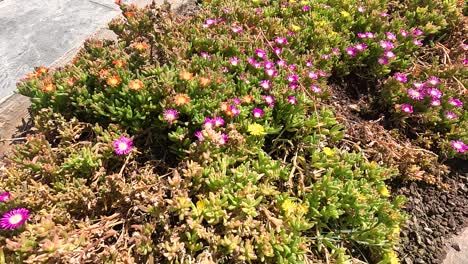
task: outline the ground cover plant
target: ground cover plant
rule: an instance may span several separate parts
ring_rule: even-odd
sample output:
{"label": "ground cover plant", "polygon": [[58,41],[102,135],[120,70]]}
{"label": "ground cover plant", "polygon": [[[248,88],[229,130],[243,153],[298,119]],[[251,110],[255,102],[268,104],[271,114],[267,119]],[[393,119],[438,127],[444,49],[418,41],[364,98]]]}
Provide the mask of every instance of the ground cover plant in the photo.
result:
{"label": "ground cover plant", "polygon": [[[202,4],[196,15],[187,17],[172,14],[167,5],[140,9],[116,0],[123,14],[108,25],[118,35],[118,41],[89,40],[69,65],[57,70],[38,67],[18,85],[19,92],[31,98],[34,130],[9,159],[0,182],[2,214],[0,237],[6,246],[0,248],[0,261],[14,263],[299,263],[363,261],[369,263],[398,263],[397,247],[401,228],[408,217],[403,211],[404,197],[392,195],[385,181],[391,179],[415,179],[419,169],[433,176],[439,157],[467,158],[466,95],[453,88],[449,78],[466,75],[464,65],[442,76],[434,66],[417,73],[409,73],[422,46],[456,25],[456,21],[442,16],[462,12],[456,2],[438,1],[421,10],[416,1],[389,2],[383,1],[234,1],[212,0]],[[349,122],[340,122],[343,113],[333,102],[339,81],[350,77],[379,84],[367,91],[392,117],[392,124],[409,142],[436,152],[436,157],[405,152],[408,160],[389,155],[382,160],[357,147],[348,147],[348,137],[358,138]],[[430,177],[419,177],[435,185],[444,181],[434,179]],[[385,153],[390,145],[383,145],[379,152]],[[427,164],[415,170],[415,163]],[[442,14],[435,12],[442,5]]]}

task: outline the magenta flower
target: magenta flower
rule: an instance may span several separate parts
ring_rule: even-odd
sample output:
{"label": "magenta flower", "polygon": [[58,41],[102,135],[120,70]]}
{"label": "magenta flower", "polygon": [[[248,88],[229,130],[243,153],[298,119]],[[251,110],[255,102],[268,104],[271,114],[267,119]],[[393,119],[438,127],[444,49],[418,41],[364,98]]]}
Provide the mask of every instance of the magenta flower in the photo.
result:
{"label": "magenta flower", "polygon": [[433,88],[427,88],[426,93],[430,96],[435,99],[437,99],[441,98],[443,94],[442,93],[439,89]]}
{"label": "magenta flower", "polygon": [[330,74],[322,70],[318,70],[317,73],[320,75],[318,76],[324,77],[328,77]]}
{"label": "magenta flower", "polygon": [[297,68],[296,65],[292,64],[291,63],[288,67],[288,69],[292,71],[296,71]]}
{"label": "magenta flower", "polygon": [[288,102],[292,104],[297,104],[297,99],[293,96],[289,96],[287,99]]}
{"label": "magenta flower", "polygon": [[252,65],[256,63],[256,62],[255,58],[251,57],[249,57],[247,61],[248,61],[248,63]]}
{"label": "magenta flower", "polygon": [[302,7],[302,10],[306,12],[310,11],[310,7],[307,5],[306,5]]}
{"label": "magenta flower", "polygon": [[401,107],[402,111],[406,113],[413,113],[413,109],[412,105],[408,104],[403,104]]}
{"label": "magenta flower", "polygon": [[241,100],[240,99],[236,97],[237,98],[233,98],[232,101],[233,103],[238,105],[241,104]]}
{"label": "magenta flower", "polygon": [[237,57],[233,57],[229,59],[229,63],[233,66],[237,66],[239,63],[239,59]]}
{"label": "magenta flower", "polygon": [[209,19],[206,19],[205,23],[210,26],[213,25],[217,24],[216,23],[216,21],[217,20],[213,19],[207,18]]}
{"label": "magenta flower", "polygon": [[227,135],[223,133],[222,135],[221,133],[221,135],[218,142],[219,145],[224,145],[226,144],[228,140],[228,136]]}
{"label": "magenta flower", "polygon": [[362,13],[364,13],[366,10],[366,8],[362,6],[358,6],[357,10]]}
{"label": "magenta flower", "polygon": [[440,106],[441,105],[441,101],[437,99],[435,99],[431,101],[430,104],[432,106],[437,107],[435,106]]}
{"label": "magenta flower", "polygon": [[396,35],[391,32],[386,32],[386,36],[388,40],[395,40],[397,39]]}
{"label": "magenta flower", "polygon": [[359,43],[355,44],[354,48],[358,51],[363,51],[367,49],[367,45],[363,43]]}
{"label": "magenta flower", "polygon": [[278,71],[274,69],[266,69],[265,71],[268,76],[271,77],[276,77],[278,73]]}
{"label": "magenta flower", "polygon": [[385,50],[390,50],[394,48],[394,44],[390,41],[386,40],[381,40],[380,42],[379,40],[379,45]]}
{"label": "magenta flower", "polygon": [[287,76],[287,78],[288,82],[292,83],[296,83],[298,80],[298,76],[296,75],[291,75]]}
{"label": "magenta flower", "polygon": [[264,64],[265,69],[269,69],[273,68],[275,64],[273,62],[269,61],[265,61]]}
{"label": "magenta flower", "polygon": [[197,138],[199,142],[203,142],[204,140],[203,134],[202,131],[196,131],[194,134]]}
{"label": "magenta flower", "polygon": [[3,215],[0,220],[0,228],[3,229],[16,229],[28,220],[30,216],[30,213],[28,209],[22,208],[17,208],[11,210]]}
{"label": "magenta flower", "polygon": [[4,202],[8,201],[11,197],[11,194],[8,192],[2,192],[4,193],[0,193],[0,202]]}
{"label": "magenta flower", "polygon": [[367,34],[363,32],[359,32],[358,34],[357,32],[357,36],[360,38],[367,38]]}
{"label": "magenta flower", "polygon": [[279,60],[275,63],[280,67],[282,68],[288,65],[287,64],[284,60]]}
{"label": "magenta flower", "polygon": [[120,138],[114,141],[113,140],[114,152],[118,155],[125,155],[129,153],[130,153],[133,148],[133,142],[131,138],[124,137],[120,137]]}
{"label": "magenta flower", "polygon": [[279,44],[280,45],[287,44],[288,42],[287,38],[282,37],[278,37],[276,38],[275,39],[275,43]]}
{"label": "magenta flower", "polygon": [[458,116],[454,113],[450,111],[446,111],[445,114],[446,118],[450,120],[456,119]]}
{"label": "magenta flower", "polygon": [[365,33],[367,38],[373,39],[377,37],[376,36],[374,33],[370,32],[367,32]]}
{"label": "magenta flower", "polygon": [[318,75],[314,72],[312,72],[308,71],[307,74],[307,75],[309,78],[317,80],[318,79]]}
{"label": "magenta flower", "polygon": [[418,29],[413,29],[413,31],[412,32],[414,36],[419,36],[423,35],[423,31]]}
{"label": "magenta flower", "polygon": [[200,55],[202,58],[209,59],[211,57],[208,53],[204,52],[201,52]]}
{"label": "magenta flower", "polygon": [[171,124],[178,118],[179,112],[177,110],[173,109],[167,109],[169,110],[165,110],[163,114],[165,120],[170,124]]}
{"label": "magenta flower", "polygon": [[295,83],[289,83],[289,87],[293,90],[296,90],[299,86]]}
{"label": "magenta flower", "polygon": [[236,107],[235,106],[231,106],[230,108],[233,115],[236,116],[240,114],[240,110]]}
{"label": "magenta flower", "polygon": [[389,50],[388,50],[384,52],[384,56],[390,59],[393,58],[395,58],[396,57],[395,53]]}
{"label": "magenta flower", "polygon": [[402,29],[402,30],[399,31],[399,34],[404,37],[410,36],[408,35],[410,34],[406,31]]}
{"label": "magenta flower", "polygon": [[455,141],[451,141],[450,143],[453,149],[460,153],[464,153],[468,150],[468,146],[463,142],[459,140],[453,140]]}
{"label": "magenta flower", "polygon": [[417,100],[421,100],[424,99],[424,91],[421,89],[409,89],[408,92],[409,96],[413,99]]}
{"label": "magenta flower", "polygon": [[449,99],[449,103],[454,106],[459,107],[463,107],[463,102],[459,99],[450,97]]}
{"label": "magenta flower", "polygon": [[394,76],[395,80],[396,80],[402,83],[406,83],[407,81],[407,76],[405,74],[401,73],[395,73]]}
{"label": "magenta flower", "polygon": [[306,64],[307,67],[312,67],[313,65],[314,64],[310,61],[307,61]]}
{"label": "magenta flower", "polygon": [[213,118],[214,125],[217,127],[222,127],[225,123],[224,119],[221,117],[217,117]]}
{"label": "magenta flower", "polygon": [[273,50],[274,53],[279,56],[280,55],[282,54],[282,49],[279,47],[275,47]]}
{"label": "magenta flower", "polygon": [[255,62],[253,65],[254,67],[258,69],[261,68],[262,68],[262,63],[258,62]]}
{"label": "magenta flower", "polygon": [[421,40],[415,39],[414,38],[413,43],[418,46],[422,46],[423,44]]}
{"label": "magenta flower", "polygon": [[264,50],[260,49],[256,49],[255,51],[255,55],[259,57],[260,58],[265,59],[267,56],[266,52]]}
{"label": "magenta flower", "polygon": [[260,82],[260,86],[266,90],[272,89],[271,88],[271,81],[269,80],[263,80]]}
{"label": "magenta flower", "polygon": [[333,48],[332,51],[333,54],[336,55],[340,55],[341,53],[339,49],[335,48]]}
{"label": "magenta flower", "polygon": [[203,121],[203,126],[206,128],[212,128],[215,124],[215,123],[214,119],[208,118],[209,117],[205,118],[204,123]]}
{"label": "magenta flower", "polygon": [[318,94],[322,93],[322,89],[320,87],[313,85],[309,88],[312,90],[312,91]]}
{"label": "magenta flower", "polygon": [[413,82],[413,86],[418,89],[421,89],[425,87],[425,83],[421,82]]}
{"label": "magenta flower", "polygon": [[234,33],[241,33],[243,31],[242,27],[238,26],[232,26],[231,29]]}
{"label": "magenta flower", "polygon": [[323,54],[322,53],[321,58],[327,60],[331,58],[331,54]]}
{"label": "magenta flower", "polygon": [[346,52],[349,56],[353,57],[357,55],[357,51],[356,48],[355,48],[351,46],[350,46],[346,48]]}
{"label": "magenta flower", "polygon": [[270,95],[265,95],[267,96],[263,96],[263,98],[265,101],[269,106],[273,106],[275,102],[275,101],[274,97]]}
{"label": "magenta flower", "polygon": [[378,63],[382,65],[386,65],[389,64],[389,61],[387,57],[381,57],[378,59]]}
{"label": "magenta flower", "polygon": [[430,76],[427,81],[430,84],[434,86],[438,85],[440,83],[440,79],[439,78],[434,76]]}
{"label": "magenta flower", "polygon": [[389,15],[389,14],[385,12],[381,12],[380,15],[383,17],[388,17]]}
{"label": "magenta flower", "polygon": [[260,118],[264,116],[264,112],[263,110],[259,108],[254,108],[256,109],[253,109],[252,113],[254,118]]}

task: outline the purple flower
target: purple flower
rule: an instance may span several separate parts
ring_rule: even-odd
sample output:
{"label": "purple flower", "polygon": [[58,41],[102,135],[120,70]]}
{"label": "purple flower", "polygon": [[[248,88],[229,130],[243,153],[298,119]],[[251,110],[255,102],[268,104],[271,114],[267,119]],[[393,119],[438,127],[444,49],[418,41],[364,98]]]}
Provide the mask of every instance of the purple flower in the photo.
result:
{"label": "purple flower", "polygon": [[357,32],[357,36],[360,38],[367,38],[367,34],[363,32],[359,32],[358,34]]}
{"label": "purple flower", "polygon": [[413,113],[413,109],[412,105],[408,104],[403,104],[401,107],[402,111],[406,113]]}
{"label": "purple flower", "polygon": [[366,8],[362,6],[358,6],[357,10],[362,13],[364,13],[366,10]]}
{"label": "purple flower", "polygon": [[385,50],[390,50],[394,48],[394,44],[390,41],[386,40],[381,40],[380,42],[379,40],[379,45]]}
{"label": "purple flower", "polygon": [[29,219],[30,215],[30,213],[28,209],[22,208],[17,208],[11,210],[3,215],[0,220],[0,228],[3,229],[16,229]]}
{"label": "purple flower", "polygon": [[208,25],[215,25],[216,24],[216,20],[208,18],[209,19],[206,19],[205,23]]}
{"label": "purple flower", "polygon": [[388,40],[395,40],[397,39],[395,34],[394,34],[391,32],[386,32],[386,36]]}
{"label": "purple flower", "polygon": [[367,49],[367,45],[363,43],[359,43],[355,44],[354,48],[358,51],[363,51]]}
{"label": "purple flower", "polygon": [[459,99],[450,97],[449,99],[449,103],[454,106],[459,107],[463,107],[463,102]]}
{"label": "purple flower", "polygon": [[333,48],[332,51],[333,54],[336,55],[340,55],[341,53],[339,49],[335,48]]}
{"label": "purple flower", "polygon": [[292,71],[296,71],[297,67],[293,64],[290,64],[288,67],[288,69]]}
{"label": "purple flower", "polygon": [[379,14],[383,17],[387,17],[390,15],[388,13],[382,12]]}
{"label": "purple flower", "polygon": [[331,54],[323,54],[322,53],[321,58],[327,60],[331,58]]}
{"label": "purple flower", "polygon": [[317,80],[318,79],[318,75],[314,72],[309,71],[308,70],[307,75],[309,78]]}
{"label": "purple flower", "polygon": [[389,61],[387,57],[381,57],[378,59],[378,63],[382,65],[386,65],[389,64]]}
{"label": "purple flower", "polygon": [[393,58],[395,58],[396,57],[395,53],[389,50],[388,50],[384,52],[384,56],[390,59]]}
{"label": "purple flower", "polygon": [[228,140],[228,136],[227,135],[223,133],[222,135],[221,133],[221,135],[218,142],[219,145],[224,145],[226,144]]}
{"label": "purple flower", "polygon": [[289,96],[287,99],[288,102],[292,104],[297,104],[297,99],[293,96]]}
{"label": "purple flower", "polygon": [[367,32],[365,33],[367,38],[373,39],[377,37],[376,36],[374,33],[370,32]]}
{"label": "purple flower", "polygon": [[230,108],[233,115],[236,116],[240,114],[240,110],[236,107],[235,106],[231,106]]}
{"label": "purple flower", "polygon": [[298,80],[298,76],[296,75],[291,75],[287,76],[287,78],[288,82],[292,83],[296,83]]}
{"label": "purple flower", "polygon": [[209,59],[211,57],[208,53],[204,52],[201,52],[200,55],[202,58]]}
{"label": "purple flower", "polygon": [[453,149],[460,153],[464,153],[468,150],[468,146],[463,142],[459,140],[454,140],[450,142],[450,143]]}
{"label": "purple flower", "polygon": [[458,116],[454,113],[450,111],[446,111],[445,114],[446,118],[450,120],[456,119]]}
{"label": "purple flower", "polygon": [[399,34],[404,37],[410,36],[408,35],[410,34],[406,31],[402,29],[399,31]]}
{"label": "purple flower", "polygon": [[298,87],[299,86],[295,83],[289,83],[289,87],[293,90],[296,90]]}
{"label": "purple flower", "polygon": [[274,53],[279,56],[280,54],[281,56],[282,51],[283,50],[279,47],[275,47],[273,50]]}
{"label": "purple flower", "polygon": [[430,96],[435,99],[437,99],[441,98],[443,94],[442,93],[439,89],[433,88],[427,88],[426,93]]}
{"label": "purple flower", "polygon": [[441,105],[441,101],[437,99],[435,99],[431,101],[430,104],[430,105],[435,107],[436,106],[440,106]]}
{"label": "purple flower", "polygon": [[330,75],[326,72],[322,70],[318,70],[317,73],[318,71],[319,76],[324,77],[326,77]]}
{"label": "purple flower", "polygon": [[218,127],[222,127],[225,123],[224,119],[221,117],[216,117],[212,119],[214,123],[215,126]]}
{"label": "purple flower", "polygon": [[118,139],[114,141],[113,140],[114,152],[118,155],[125,155],[129,153],[130,153],[133,148],[133,143],[132,139],[126,137],[122,137]]}
{"label": "purple flower", "polygon": [[351,46],[350,46],[346,48],[346,52],[349,56],[353,57],[357,55],[357,53],[356,48],[355,48]]}
{"label": "purple flower", "polygon": [[423,31],[418,29],[413,29],[413,31],[412,32],[414,36],[419,36],[423,35]]}
{"label": "purple flower", "polygon": [[413,82],[413,86],[416,88],[420,89],[425,87],[425,83],[421,82]]}
{"label": "purple flower", "polygon": [[239,63],[239,59],[237,57],[233,57],[229,59],[229,63],[233,66],[237,66]]}
{"label": "purple flower", "polygon": [[310,61],[307,61],[306,64],[307,67],[312,67],[313,65],[314,64]]}
{"label": "purple flower", "polygon": [[238,26],[232,26],[231,29],[234,33],[241,33],[243,31],[242,27]]}
{"label": "purple flower", "polygon": [[266,90],[272,89],[271,88],[271,81],[269,80],[264,80],[260,81],[260,86]]}
{"label": "purple flower", "polygon": [[165,110],[163,114],[165,120],[170,124],[171,124],[178,118],[179,112],[177,110],[173,109],[167,109],[169,110]]}
{"label": "purple flower", "polygon": [[264,67],[265,69],[269,69],[273,68],[275,64],[273,62],[269,61],[265,61],[264,63]]}
{"label": "purple flower", "polygon": [[407,81],[407,76],[405,74],[401,73],[395,73],[394,76],[394,78],[398,81],[402,83],[406,83]]}
{"label": "purple flower", "polygon": [[253,65],[254,67],[258,69],[261,68],[262,68],[262,63],[258,62],[255,62]]}
{"label": "purple flower", "polygon": [[267,56],[266,52],[264,50],[260,49],[256,49],[255,51],[255,55],[259,57],[260,58],[265,59]]}
{"label": "purple flower", "polygon": [[307,5],[306,5],[302,7],[302,10],[306,12],[310,11],[310,7]]}
{"label": "purple flower", "polygon": [[203,134],[202,131],[196,131],[194,134],[197,138],[199,142],[203,142],[204,140]]}
{"label": "purple flower", "polygon": [[413,43],[418,46],[422,46],[423,44],[421,40],[415,39],[414,38]]}
{"label": "purple flower", "polygon": [[263,110],[259,108],[255,108],[252,113],[254,118],[260,118],[264,116],[264,112]]}
{"label": "purple flower", "polygon": [[421,89],[409,89],[408,92],[409,96],[413,99],[417,100],[421,100],[424,99],[424,91]]}
{"label": "purple flower", "polygon": [[288,42],[287,38],[282,37],[278,37],[276,38],[275,39],[275,43],[279,44],[280,45],[287,44]]}
{"label": "purple flower", "polygon": [[264,97],[263,95],[263,98],[265,101],[269,106],[273,106],[275,102],[275,100],[273,96],[269,95],[265,95]]}
{"label": "purple flower", "polygon": [[204,123],[203,121],[203,126],[206,128],[212,128],[215,124],[214,119],[208,118],[209,117],[205,118]]}
{"label": "purple flower", "polygon": [[4,193],[0,193],[0,202],[4,202],[8,201],[11,197],[11,194],[8,192],[2,192]]}
{"label": "purple flower", "polygon": [[282,68],[288,65],[287,64],[284,60],[279,60],[275,63],[280,67]]}
{"label": "purple flower", "polygon": [[251,57],[249,57],[247,61],[248,61],[248,63],[252,65],[256,63],[256,62],[255,58]]}
{"label": "purple flower", "polygon": [[313,85],[309,88],[312,90],[312,91],[318,94],[322,93],[322,89],[320,87]]}
{"label": "purple flower", "polygon": [[276,77],[278,73],[278,71],[274,69],[266,69],[265,71],[268,76],[271,77]]}
{"label": "purple flower", "polygon": [[430,84],[434,86],[438,85],[440,83],[440,79],[439,78],[434,76],[430,76],[427,81]]}

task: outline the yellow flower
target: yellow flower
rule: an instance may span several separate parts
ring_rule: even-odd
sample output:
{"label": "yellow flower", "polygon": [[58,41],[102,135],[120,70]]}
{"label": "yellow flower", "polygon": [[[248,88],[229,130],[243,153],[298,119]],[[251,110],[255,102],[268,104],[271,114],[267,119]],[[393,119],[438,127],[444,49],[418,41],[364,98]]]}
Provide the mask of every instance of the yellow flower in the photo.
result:
{"label": "yellow flower", "polygon": [[174,96],[174,101],[177,106],[181,106],[189,104],[191,99],[190,98],[187,94],[178,94]]}
{"label": "yellow flower", "polygon": [[299,31],[300,29],[301,31],[301,27],[298,26],[293,24],[292,26],[292,30],[295,32]]}
{"label": "yellow flower", "polygon": [[379,193],[384,197],[390,197],[390,193],[386,186],[383,186],[379,188]]}
{"label": "yellow flower", "polygon": [[248,127],[248,131],[251,135],[258,136],[263,135],[265,134],[264,127],[262,125],[255,123],[254,124],[250,124]]}
{"label": "yellow flower", "polygon": [[142,81],[138,80],[132,80],[134,81],[130,81],[128,85],[131,90],[138,91],[143,89],[144,87],[144,83]]}
{"label": "yellow flower", "polygon": [[388,256],[389,264],[398,264],[400,263],[397,255],[392,249],[387,255]]}
{"label": "yellow flower", "polygon": [[204,201],[200,200],[198,202],[197,200],[196,206],[198,210],[203,211],[206,206]]}
{"label": "yellow flower", "polygon": [[282,205],[281,204],[283,210],[285,211],[286,215],[290,215],[294,213],[296,209],[297,206],[296,205],[294,202],[288,199],[285,201],[284,201]]}
{"label": "yellow flower", "polygon": [[334,155],[334,150],[330,149],[332,148],[326,147],[323,149],[323,151],[327,156],[331,156]]}

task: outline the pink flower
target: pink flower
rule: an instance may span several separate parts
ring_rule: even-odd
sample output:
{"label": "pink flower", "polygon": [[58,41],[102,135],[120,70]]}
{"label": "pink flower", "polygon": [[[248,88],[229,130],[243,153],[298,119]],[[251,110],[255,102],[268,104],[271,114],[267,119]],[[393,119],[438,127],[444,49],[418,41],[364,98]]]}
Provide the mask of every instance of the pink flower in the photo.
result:
{"label": "pink flower", "polygon": [[254,108],[256,109],[253,109],[252,113],[254,118],[260,118],[264,116],[264,112],[263,110],[259,108]]}
{"label": "pink flower", "polygon": [[402,29],[402,30],[399,31],[399,34],[404,37],[410,36],[408,35],[410,34],[406,31]]}
{"label": "pink flower", "polygon": [[425,83],[421,82],[413,82],[413,86],[416,88],[420,89],[425,87]]}
{"label": "pink flower", "polygon": [[307,61],[306,64],[307,67],[312,67],[313,65],[314,64],[310,61]]}
{"label": "pink flower", "polygon": [[454,106],[459,107],[463,107],[463,102],[459,99],[450,97],[449,99],[449,103]]}
{"label": "pink flower", "polygon": [[169,110],[165,110],[163,114],[165,120],[170,124],[171,124],[178,118],[179,112],[177,110],[171,109],[167,109]]}
{"label": "pink flower", "polygon": [[421,100],[424,99],[424,91],[421,89],[409,89],[408,92],[409,96],[413,99],[417,100]]}
{"label": "pink flower", "polygon": [[357,36],[360,38],[367,38],[367,34],[363,32],[359,32],[358,34],[357,32]]}
{"label": "pink flower", "polygon": [[402,83],[406,83],[407,81],[407,76],[405,74],[401,73],[395,73],[394,76],[394,78],[398,81]]}
{"label": "pink flower", "polygon": [[386,65],[389,64],[389,61],[387,57],[381,57],[378,59],[378,63],[382,65]]}
{"label": "pink flower", "polygon": [[442,93],[439,89],[433,88],[427,88],[426,92],[427,92],[428,95],[435,99],[437,99],[441,98],[443,94]]}
{"label": "pink flower", "polygon": [[456,119],[458,116],[454,113],[450,111],[446,111],[445,114],[446,118],[450,120]]}
{"label": "pink flower", "polygon": [[318,76],[324,77],[328,77],[330,74],[322,70],[318,70],[317,73],[320,75]]}
{"label": "pink flower", "polygon": [[231,111],[234,116],[236,116],[240,114],[240,110],[236,107],[234,106],[230,106]]}
{"label": "pink flower", "polygon": [[273,62],[269,61],[265,61],[264,64],[265,69],[269,69],[273,68],[275,64]]}
{"label": "pink flower", "polygon": [[318,94],[322,93],[322,89],[321,88],[314,85],[313,84],[310,88],[312,91]]}
{"label": "pink flower", "polygon": [[406,113],[413,113],[413,107],[409,104],[403,104],[401,107],[402,111]]}
{"label": "pink flower", "polygon": [[264,89],[267,90],[271,89],[271,81],[269,80],[263,80],[260,82],[260,86]]}
{"label": "pink flower", "polygon": [[263,98],[265,101],[269,106],[273,106],[275,102],[275,101],[274,97],[270,95],[265,95],[267,96],[263,96]]}
{"label": "pink flower", "polygon": [[196,131],[194,134],[197,138],[199,142],[203,142],[204,140],[203,134],[202,131]]}
{"label": "pink flower", "polygon": [[238,26],[232,26],[231,29],[234,33],[241,33],[243,31],[242,27]]}
{"label": "pink flower", "polygon": [[289,83],[289,87],[293,90],[296,90],[298,87],[299,86],[295,83]]}
{"label": "pink flower", "polygon": [[201,52],[200,55],[202,58],[209,59],[211,57],[208,53],[204,52]]}
{"label": "pink flower", "polygon": [[224,145],[226,144],[228,140],[228,136],[227,135],[223,133],[222,135],[221,133],[221,135],[218,142],[219,145]]}
{"label": "pink flower", "polygon": [[390,15],[388,13],[382,12],[379,14],[383,17],[387,17]]}
{"label": "pink flower", "polygon": [[287,38],[282,37],[278,37],[276,38],[275,39],[275,43],[279,44],[280,45],[287,44],[288,42]]}
{"label": "pink flower", "polygon": [[288,77],[287,75],[287,80],[291,83],[296,83],[298,80],[298,76],[296,75],[289,75]]}
{"label": "pink flower", "polygon": [[374,33],[370,32],[367,32],[365,33],[367,38],[373,39],[377,37],[376,36]]}
{"label": "pink flower", "polygon": [[212,119],[207,117],[207,119],[206,117],[203,123],[203,126],[206,128],[213,128],[215,124],[215,123],[214,119]]}
{"label": "pink flower", "polygon": [[339,49],[335,48],[333,48],[332,51],[333,54],[336,55],[340,55],[341,53]]}
{"label": "pink flower", "polygon": [[292,104],[297,104],[297,99],[293,96],[289,96],[287,99],[288,102]]}
{"label": "pink flower", "polygon": [[279,47],[275,47],[273,50],[274,53],[279,56],[280,54],[281,56],[282,51],[283,50]]}
{"label": "pink flower", "polygon": [[367,45],[363,43],[359,43],[355,44],[354,48],[358,51],[363,51],[367,49]]}
{"label": "pink flower", "polygon": [[239,59],[236,57],[231,58],[229,59],[229,63],[233,66],[237,66],[239,63]]}
{"label": "pink flower", "polygon": [[282,68],[288,65],[287,64],[284,60],[279,60],[275,63],[280,67]]}
{"label": "pink flower", "polygon": [[259,57],[260,58],[265,59],[267,56],[266,52],[264,50],[260,49],[256,49],[255,51],[255,55]]}
{"label": "pink flower", "polygon": [[268,76],[271,77],[276,77],[278,73],[278,71],[274,69],[266,69],[265,71]]}
{"label": "pink flower", "polygon": [[255,62],[253,65],[254,67],[258,69],[261,68],[262,68],[262,63],[258,62]]}
{"label": "pink flower", "polygon": [[126,137],[122,137],[118,139],[114,141],[113,140],[114,152],[118,155],[125,155],[131,152],[133,148],[133,143],[132,139]]}
{"label": "pink flower", "polygon": [[438,85],[440,83],[440,79],[434,76],[430,76],[427,81],[430,84],[434,86]]}
{"label": "pink flower", "polygon": [[393,58],[397,57],[396,56],[392,51],[388,50],[384,52],[384,56],[390,59]]}
{"label": "pink flower", "polygon": [[362,6],[358,6],[357,10],[362,13],[364,13],[366,10],[366,8]]}
{"label": "pink flower", "polygon": [[464,153],[468,150],[468,146],[463,142],[459,140],[453,140],[455,141],[451,141],[450,143],[453,149],[460,153]]}
{"label": "pink flower", "polygon": [[237,98],[233,98],[232,101],[233,103],[238,105],[241,104],[241,100],[240,99],[236,97]]}
{"label": "pink flower", "polygon": [[8,192],[2,192],[4,193],[0,193],[0,202],[4,202],[8,201],[11,197],[11,194]]}
{"label": "pink flower", "polygon": [[0,220],[0,228],[3,229],[16,229],[28,220],[30,216],[30,213],[28,209],[22,208],[18,208],[11,210],[3,215]]}
{"label": "pink flower", "polygon": [[310,7],[307,5],[306,5],[302,7],[302,10],[306,12],[310,11]]}
{"label": "pink flower", "polygon": [[357,53],[356,48],[355,48],[351,46],[350,46],[346,48],[346,52],[349,56],[353,57],[357,55]]}
{"label": "pink flower", "polygon": [[386,40],[381,40],[380,42],[379,40],[379,45],[385,50],[390,50],[394,48],[394,44],[390,41]]}
{"label": "pink flower", "polygon": [[430,105],[435,107],[436,106],[440,106],[441,105],[441,101],[437,99],[435,99],[431,101]]}
{"label": "pink flower", "polygon": [[397,39],[395,34],[394,34],[391,32],[386,32],[386,36],[388,40],[395,40]]}
{"label": "pink flower", "polygon": [[415,39],[414,38],[413,43],[418,46],[422,46],[423,44],[421,40]]}
{"label": "pink flower", "polygon": [[248,61],[248,63],[252,65],[256,63],[256,62],[255,58],[251,57],[249,57],[247,61]]}
{"label": "pink flower", "polygon": [[423,35],[423,31],[418,29],[413,29],[413,32],[412,32],[414,36],[419,36]]}
{"label": "pink flower", "polygon": [[292,71],[296,71],[297,67],[293,64],[290,64],[288,67],[288,69]]}
{"label": "pink flower", "polygon": [[323,54],[322,53],[321,58],[327,60],[331,58],[331,55],[329,54]]}
{"label": "pink flower", "polygon": [[309,78],[317,80],[318,79],[318,75],[314,72],[309,71],[308,70],[307,75]]}
{"label": "pink flower", "polygon": [[221,117],[217,117],[213,118],[214,125],[217,127],[222,127],[225,123],[224,119]]}

